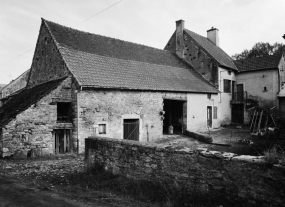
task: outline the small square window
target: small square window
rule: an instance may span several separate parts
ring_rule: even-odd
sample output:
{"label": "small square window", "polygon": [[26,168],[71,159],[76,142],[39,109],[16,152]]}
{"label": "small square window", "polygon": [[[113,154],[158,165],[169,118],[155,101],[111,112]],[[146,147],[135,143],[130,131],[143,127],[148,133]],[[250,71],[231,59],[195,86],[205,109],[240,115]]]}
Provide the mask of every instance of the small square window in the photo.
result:
{"label": "small square window", "polygon": [[207,94],[207,98],[210,99],[211,99],[211,94]]}
{"label": "small square window", "polygon": [[99,124],[99,134],[106,134],[106,124]]}

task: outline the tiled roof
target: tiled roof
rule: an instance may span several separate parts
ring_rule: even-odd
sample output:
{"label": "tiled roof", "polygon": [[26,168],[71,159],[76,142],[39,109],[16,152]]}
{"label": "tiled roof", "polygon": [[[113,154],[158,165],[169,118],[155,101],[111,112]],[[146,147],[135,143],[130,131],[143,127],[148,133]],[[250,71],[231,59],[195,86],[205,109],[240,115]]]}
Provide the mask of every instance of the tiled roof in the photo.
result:
{"label": "tiled roof", "polygon": [[64,79],[60,79],[38,85],[32,88],[26,88],[20,91],[15,95],[10,97],[6,103],[2,106],[0,108],[0,128],[4,126],[14,119],[15,119],[17,115],[29,108],[32,105],[36,103],[47,94],[57,87],[63,80]]}
{"label": "tiled roof", "polygon": [[222,66],[236,70],[238,70],[237,69],[233,62],[233,59],[219,47],[217,46],[209,40],[209,39],[198,34],[186,29],[183,30],[190,36],[190,37],[194,39],[195,42],[203,48],[204,48],[205,52],[207,53],[213,58]]}
{"label": "tiled roof", "polygon": [[201,77],[196,71],[189,72],[193,69],[175,67],[171,66],[154,64],[143,62],[108,57],[95,54],[92,54],[63,47],[61,47],[60,50],[69,68],[82,86],[91,86],[97,88],[117,88],[122,89],[145,90],[173,91],[190,92],[210,92],[217,93],[218,91],[205,81]]}
{"label": "tiled roof", "polygon": [[265,57],[251,58],[242,60],[238,60],[234,61],[235,65],[236,65],[240,72],[244,72],[258,70],[268,69],[272,69],[276,68],[277,69],[279,63],[282,56],[282,53],[277,53],[279,54],[264,56]]}
{"label": "tiled roof", "polygon": [[168,51],[137,44],[112,38],[75,30],[49,21],[43,20],[47,26],[57,44],[64,59],[68,67],[78,81],[83,86],[87,86],[99,88],[116,88],[136,90],[161,90],[174,91],[197,92],[210,92],[217,93],[218,91],[211,85],[187,63],[182,60],[175,54]]}

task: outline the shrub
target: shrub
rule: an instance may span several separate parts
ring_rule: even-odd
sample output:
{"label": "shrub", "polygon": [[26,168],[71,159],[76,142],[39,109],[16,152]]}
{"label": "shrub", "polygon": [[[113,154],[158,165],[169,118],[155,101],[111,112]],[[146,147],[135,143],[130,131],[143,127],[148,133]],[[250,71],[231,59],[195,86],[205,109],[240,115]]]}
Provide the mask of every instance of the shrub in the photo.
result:
{"label": "shrub", "polygon": [[[284,165],[285,163],[285,154],[283,150],[278,146],[278,147],[275,146],[273,147],[272,148],[265,151],[264,152],[264,156],[265,156],[264,158],[266,162],[266,163],[271,164],[277,164],[279,163]],[[277,148],[279,148],[279,152],[278,150]]]}

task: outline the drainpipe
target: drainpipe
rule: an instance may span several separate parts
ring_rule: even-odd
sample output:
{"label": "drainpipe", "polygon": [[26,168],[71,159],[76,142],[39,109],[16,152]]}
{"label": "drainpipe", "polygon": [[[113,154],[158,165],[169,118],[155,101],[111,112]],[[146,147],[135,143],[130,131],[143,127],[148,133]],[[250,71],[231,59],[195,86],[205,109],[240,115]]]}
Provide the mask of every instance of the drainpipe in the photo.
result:
{"label": "drainpipe", "polygon": [[220,102],[219,103],[223,102],[222,101],[221,96],[222,91],[221,93],[222,90],[221,86],[222,78],[221,73],[223,72],[227,72],[225,71],[220,71],[220,85],[219,83],[220,91]]}
{"label": "drainpipe", "polygon": [[78,94],[80,90],[81,92],[82,91],[82,87],[81,85],[79,91],[78,90],[76,93],[76,100],[77,114],[77,154],[79,154],[79,109],[78,98]]}

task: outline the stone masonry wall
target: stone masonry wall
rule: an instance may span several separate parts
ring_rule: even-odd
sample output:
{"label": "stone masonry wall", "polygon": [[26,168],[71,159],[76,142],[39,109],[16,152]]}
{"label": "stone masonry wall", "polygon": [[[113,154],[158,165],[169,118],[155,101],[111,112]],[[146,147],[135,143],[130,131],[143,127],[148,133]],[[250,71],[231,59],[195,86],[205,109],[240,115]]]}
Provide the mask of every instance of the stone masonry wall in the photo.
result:
{"label": "stone masonry wall", "polygon": [[262,157],[244,156],[238,156],[232,153],[224,153],[202,149],[193,150],[185,148],[180,150],[173,150],[159,147],[149,143],[144,143],[132,141],[98,137],[92,137],[86,139],[85,161],[91,167],[98,164],[103,166],[107,171],[136,179],[151,180],[155,181],[160,180],[169,181],[176,185],[181,185],[204,192],[219,194],[239,203],[243,203],[243,206],[283,206],[285,201],[285,192],[284,188],[285,182],[285,168],[277,165],[266,165]]}
{"label": "stone masonry wall", "polygon": [[[215,85],[218,89],[219,84],[218,79],[218,68],[216,62],[201,48],[195,42],[184,30],[184,37],[183,35],[184,40],[183,57],[195,67],[195,69],[209,81]],[[176,52],[175,33],[174,33],[167,44],[164,49],[167,50],[171,51],[175,53]]]}
{"label": "stone masonry wall", "polygon": [[45,24],[42,23],[38,38],[35,52],[32,63],[30,75],[28,82],[28,86],[33,86],[39,84],[49,81],[58,79],[59,78],[66,77],[70,75],[70,73],[65,64],[64,60],[63,60],[59,51]]}
{"label": "stone masonry wall", "polygon": [[[2,129],[2,138],[0,141],[2,145],[0,152],[3,157],[12,155],[16,156],[25,157],[33,151],[35,153],[39,155],[51,154],[54,153],[54,142],[52,133],[54,128],[73,128],[73,123],[57,123],[57,105],[55,101],[62,99],[66,100],[67,99],[72,101],[71,80],[70,78],[67,78],[55,89],[35,104],[31,106],[23,112],[19,114],[16,118],[3,128]],[[76,117],[75,113],[72,117]],[[74,139],[77,138],[73,136]]]}
{"label": "stone masonry wall", "polygon": [[[152,141],[157,138],[162,136],[163,130],[163,114],[161,113],[163,110],[163,98],[173,98],[186,100],[186,94],[182,93],[173,93],[130,91],[108,91],[82,90],[78,95],[78,116],[80,145],[82,149],[80,151],[84,151],[84,139],[89,136],[94,135],[94,124],[107,123],[107,134],[103,134],[102,136],[112,137],[120,139],[122,138],[123,128],[123,118],[132,117],[138,117],[140,120],[140,141]],[[184,116],[187,116],[185,111]],[[186,103],[184,107],[186,109]],[[187,124],[186,120],[184,124]]]}

